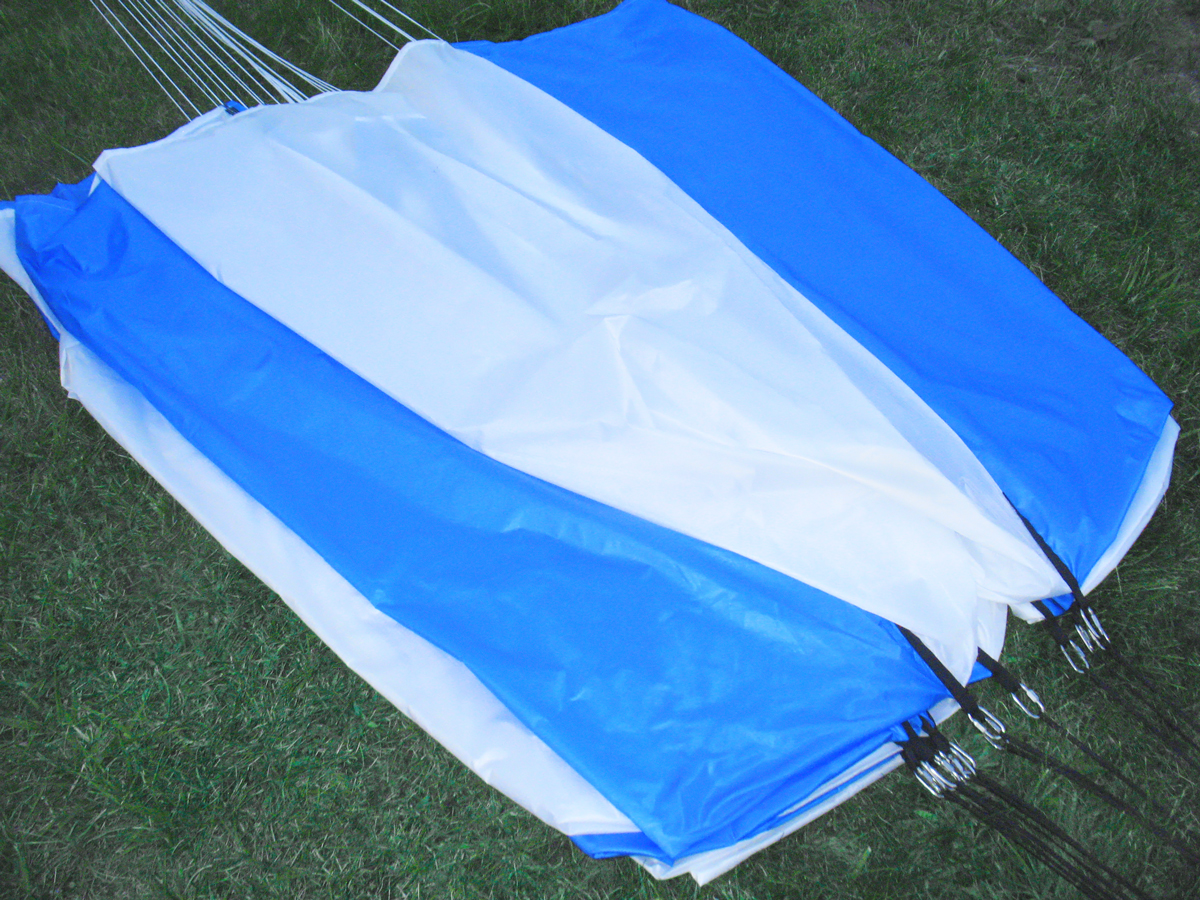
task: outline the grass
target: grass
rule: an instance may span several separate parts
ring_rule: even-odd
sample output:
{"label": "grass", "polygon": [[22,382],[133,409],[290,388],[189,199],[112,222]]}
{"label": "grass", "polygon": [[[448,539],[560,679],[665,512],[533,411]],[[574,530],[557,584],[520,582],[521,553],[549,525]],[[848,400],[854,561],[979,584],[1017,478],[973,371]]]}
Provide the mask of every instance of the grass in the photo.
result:
{"label": "grass", "polygon": [[[897,774],[703,889],[684,879],[658,884],[627,860],[594,861],[471,775],[349,672],[284,606],[192,522],[57,386],[55,345],[19,288],[0,282],[0,896],[35,898],[648,898],[1067,898],[1073,891]],[[1168,696],[1194,711],[1200,690],[1200,540],[1196,390],[1200,364],[1200,6],[1192,0],[862,0],[694,0],[690,7],[741,34],[948,194],[1166,389],[1183,428],[1171,491],[1146,533],[1094,599],[1118,641],[1159,677]],[[178,114],[80,0],[18,0],[0,7],[0,198],[81,179],[102,148],[151,141],[178,124]],[[1006,655],[1071,724],[1131,766],[1197,841],[1195,773],[1180,770],[1072,677],[1041,633],[1015,626]],[[387,64],[382,46],[315,0],[225,4],[231,17],[294,61],[345,87],[367,87]],[[1159,897],[1198,896],[1195,882],[1172,855],[1078,793],[1005,761],[956,726],[968,748],[1040,802],[1115,865]],[[497,0],[491,4],[413,3],[406,8],[449,39],[513,39],[603,11],[606,3]],[[1028,730],[993,687],[984,699],[1015,727]]]}

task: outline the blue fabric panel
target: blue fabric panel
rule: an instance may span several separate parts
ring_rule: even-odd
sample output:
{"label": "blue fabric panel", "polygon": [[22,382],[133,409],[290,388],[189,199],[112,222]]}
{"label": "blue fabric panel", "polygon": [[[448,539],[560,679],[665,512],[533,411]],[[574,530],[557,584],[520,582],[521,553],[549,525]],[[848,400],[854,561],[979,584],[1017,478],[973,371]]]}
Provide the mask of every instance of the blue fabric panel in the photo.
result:
{"label": "blue fabric panel", "polygon": [[972,685],[980,681],[986,680],[991,677],[991,672],[985,667],[977,661],[974,666],[968,680],[968,685]]}
{"label": "blue fabric panel", "polygon": [[1113,541],[1169,413],[1171,402],[1126,357],[1067,308],[1021,264],[940,193],[763,56],[723,28],[660,0],[629,0],[609,14],[510,44],[476,42],[458,45],[496,63],[548,92],[642,154],[902,378],[962,437],[1015,504],[1081,579]]}
{"label": "blue fabric panel", "polygon": [[[585,852],[595,858],[607,858],[631,855],[652,855],[652,845],[641,833],[613,833],[575,836],[573,840]],[[790,812],[787,816],[781,817],[775,824],[783,824],[791,818],[803,815],[826,800],[828,795],[824,794]],[[889,761],[884,761],[871,766],[857,777],[861,779],[876,771]],[[919,731],[922,725],[920,719],[910,723]],[[897,734],[898,739],[903,737],[902,732]]]}
{"label": "blue fabric panel", "polygon": [[102,182],[90,197],[84,188],[17,200],[17,251],[40,291],[67,329],[138,390],[197,448],[295,531],[381,610],[464,662],[515,714],[638,825],[648,842],[640,851],[665,860],[736,841],[775,824],[777,816],[898,732],[894,727],[942,699],[946,692],[890,623],[743,558],[574,495],[486,458],[430,425],[219,284]]}

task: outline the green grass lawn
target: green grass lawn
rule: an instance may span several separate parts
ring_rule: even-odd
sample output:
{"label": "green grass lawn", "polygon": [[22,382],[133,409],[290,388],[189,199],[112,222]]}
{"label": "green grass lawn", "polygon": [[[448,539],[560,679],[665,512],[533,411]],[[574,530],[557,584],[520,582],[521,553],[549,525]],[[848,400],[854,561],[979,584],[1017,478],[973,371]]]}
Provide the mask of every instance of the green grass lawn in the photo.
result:
{"label": "green grass lawn", "polygon": [[[202,531],[57,385],[56,345],[22,291],[0,277],[0,897],[63,898],[217,897],[478,898],[1069,898],[1075,892],[897,773],[703,889],[685,878],[659,884],[628,860],[594,861],[469,773],[345,668],[284,605]],[[736,31],[941,188],[1171,394],[1183,430],[1168,498],[1126,561],[1092,597],[1112,634],[1163,683],[1164,694],[1196,713],[1200,684],[1200,537],[1196,394],[1200,370],[1200,4],[1194,0],[861,0],[693,0],[689,8]],[[78,181],[103,148],[157,139],[182,120],[84,0],[5,0],[0,5],[0,199]],[[1016,623],[1006,655],[1065,720],[1137,775],[1177,815],[1180,831],[1200,844],[1196,774],[1175,765],[1072,676],[1045,635]],[[381,44],[319,0],[229,1],[219,7],[263,42],[336,85],[366,88],[381,74],[389,56]],[[1195,876],[1138,830],[1071,788],[1001,759],[975,736],[954,725],[965,746],[1061,820],[1112,864],[1158,897],[1198,897]],[[607,3],[515,0],[461,4],[447,1],[404,5],[447,39],[513,39],[604,11]],[[1021,733],[1034,733],[994,687],[983,687],[984,700]]]}

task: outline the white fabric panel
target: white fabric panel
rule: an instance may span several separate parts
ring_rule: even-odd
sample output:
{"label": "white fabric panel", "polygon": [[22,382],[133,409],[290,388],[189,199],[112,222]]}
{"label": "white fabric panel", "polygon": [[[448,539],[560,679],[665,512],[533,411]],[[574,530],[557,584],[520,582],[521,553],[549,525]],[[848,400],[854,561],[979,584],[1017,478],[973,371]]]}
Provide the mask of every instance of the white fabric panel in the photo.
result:
{"label": "white fabric panel", "polygon": [[980,645],[998,653],[1006,603],[1029,601],[1066,591],[992,480],[954,433],[898,379],[774,273],[644,159],[561,104],[489,62],[435,41],[406,45],[376,92],[328,94],[303,104],[258,108],[140,148],[105,152],[96,165],[102,176],[222,282],[430,421],[497,460],[665,526],[738,552],[914,630],[964,680]]}
{"label": "white fabric panel", "polygon": [[[44,315],[50,316],[50,312],[41,299],[26,271],[17,256],[15,244],[15,210],[11,208],[0,209],[0,268],[33,298]],[[52,318],[56,328],[58,328],[57,320]]]}

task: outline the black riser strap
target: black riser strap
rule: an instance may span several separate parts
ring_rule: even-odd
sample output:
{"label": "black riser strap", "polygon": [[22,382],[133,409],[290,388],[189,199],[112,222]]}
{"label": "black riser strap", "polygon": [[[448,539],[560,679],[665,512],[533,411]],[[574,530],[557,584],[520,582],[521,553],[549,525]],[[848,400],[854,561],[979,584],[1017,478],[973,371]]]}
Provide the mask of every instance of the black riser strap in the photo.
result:
{"label": "black riser strap", "polygon": [[933,673],[943,684],[962,709],[969,715],[980,710],[974,698],[967,690],[953,675],[935,654],[912,632],[902,626],[897,626],[898,629]]}
{"label": "black riser strap", "polygon": [[1148,691],[1140,682],[1146,681],[1131,663],[1117,653],[1116,648],[1110,648],[1107,652],[1114,661],[1123,661],[1123,668],[1127,674],[1135,675],[1135,680],[1126,680],[1113,687],[1123,691],[1132,698],[1134,702],[1153,713],[1164,729],[1172,733],[1199,753],[1200,745],[1197,740],[1200,736],[1195,734],[1194,727],[1181,713],[1177,708],[1171,706],[1169,712],[1166,704],[1159,700],[1155,688]]}
{"label": "black riser strap", "polygon": [[[1152,697],[1160,689],[1144,673],[1142,669],[1126,657],[1114,646],[1110,645],[1106,652],[1125,672],[1129,677],[1140,683],[1143,691],[1149,691]],[[1177,706],[1169,704],[1171,709],[1179,723],[1187,727],[1195,737],[1200,738],[1200,725],[1192,718],[1187,715]]]}
{"label": "black riser strap", "polygon": [[1152,900],[1150,896],[1106,866],[1060,828],[1040,814],[1028,815],[1029,807],[1022,802],[1012,803],[1013,795],[1003,789],[998,793],[989,784],[968,782],[946,795],[947,799],[999,833],[1016,846],[1044,864],[1091,900]]}
{"label": "black riser strap", "polygon": [[1013,506],[1021,520],[1044,554],[1060,575],[1069,588],[1073,598],[1081,609],[1086,608],[1087,602],[1079,583],[1074,574],[1023,514]]}
{"label": "black riser strap", "polygon": [[1117,705],[1128,715],[1138,721],[1147,732],[1155,737],[1183,763],[1200,772],[1200,763],[1189,751],[1187,744],[1195,748],[1193,742],[1177,740],[1158,726],[1114,686],[1091,670],[1086,673],[1090,680],[1095,684]]}
{"label": "black riser strap", "polygon": [[[1073,735],[1070,731],[1047,712],[1043,706],[1036,720],[1045,725],[1072,744],[1077,749],[1111,776],[1151,806],[1158,817],[1164,820],[1171,820],[1171,813],[1147,794],[1145,790],[1122,772],[1117,765],[1100,754],[1083,741]],[[980,650],[978,654],[979,662],[991,672],[1003,689],[1015,696],[1025,689],[1023,683],[1001,663]]]}
{"label": "black riser strap", "polygon": [[1156,814],[1168,819],[1171,815],[1139,785],[1127,776],[1113,763],[1094,750],[1087,744],[1073,735],[1068,729],[1048,714],[1043,713],[1040,718],[1041,722],[1067,740],[1081,752],[1129,789],[1154,807]]}
{"label": "black riser strap", "polygon": [[1193,865],[1200,865],[1200,855],[1163,827],[1149,819],[1136,808],[1117,797],[1083,773],[1064,763],[1047,753],[1017,738],[1006,736],[1005,749],[1017,756],[1055,772],[1105,802],[1113,808],[1137,822],[1154,835],[1169,845]]}
{"label": "black riser strap", "polygon": [[1027,824],[1071,849],[1080,862],[1098,873],[1102,873],[1133,896],[1145,900],[1149,900],[1150,896],[1118,873],[1102,863],[1089,851],[1041,812],[985,773],[979,772],[974,776],[979,785],[1023,816]]}
{"label": "black riser strap", "polygon": [[[1165,729],[1174,733],[1185,743],[1200,753],[1200,743],[1189,736],[1174,717],[1164,712],[1156,698],[1158,688],[1132,663],[1126,658],[1109,642],[1106,647],[1112,658],[1145,687],[1140,691],[1131,687],[1131,693],[1137,695],[1140,703],[1150,709],[1157,715]],[[1053,550],[1024,515],[1017,510],[1018,515],[1040,548],[1070,588],[1075,602],[1076,614],[1086,611],[1089,607],[1076,578],[1064,562]],[[1200,765],[1175,743],[1164,737],[1159,729],[1150,726],[1146,718],[1126,704],[1119,701],[1113,691],[1104,686],[1106,692],[1132,714],[1188,764],[1200,771]],[[1045,603],[1039,601],[1033,605],[1045,616],[1045,623],[1055,641],[1066,652],[1070,639],[1056,621]],[[1177,709],[1178,720],[1186,722],[1196,737],[1200,739],[1200,729]],[[1087,673],[1103,687],[1103,682],[1087,667]]]}

